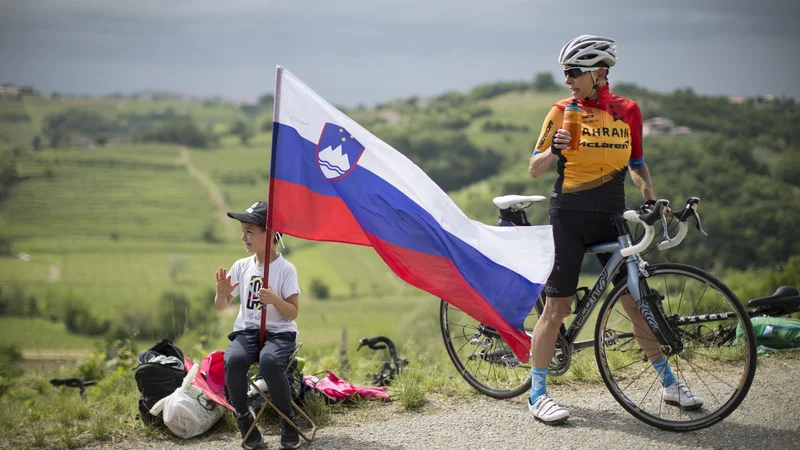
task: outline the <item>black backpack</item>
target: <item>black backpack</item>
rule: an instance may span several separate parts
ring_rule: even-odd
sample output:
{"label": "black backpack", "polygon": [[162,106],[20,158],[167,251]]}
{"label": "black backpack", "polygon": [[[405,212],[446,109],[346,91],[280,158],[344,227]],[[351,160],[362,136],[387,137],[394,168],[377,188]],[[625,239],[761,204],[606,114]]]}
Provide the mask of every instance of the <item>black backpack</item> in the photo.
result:
{"label": "black backpack", "polygon": [[[163,422],[160,416],[154,416],[148,412],[159,400],[171,394],[182,385],[183,380],[187,373],[185,368],[183,352],[169,340],[165,338],[146,351],[139,355],[139,363],[134,375],[140,395],[138,405],[141,419],[145,425],[159,425]],[[181,363],[177,365],[174,359],[165,361],[163,357],[171,357],[177,358]]]}

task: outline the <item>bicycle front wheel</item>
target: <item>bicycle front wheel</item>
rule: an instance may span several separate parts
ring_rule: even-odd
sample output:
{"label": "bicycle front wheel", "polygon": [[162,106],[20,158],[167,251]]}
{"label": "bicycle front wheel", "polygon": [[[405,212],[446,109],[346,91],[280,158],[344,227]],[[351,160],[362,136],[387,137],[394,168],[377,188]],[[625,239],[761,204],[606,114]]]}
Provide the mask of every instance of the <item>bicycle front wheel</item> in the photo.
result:
{"label": "bicycle front wheel", "polygon": [[[660,264],[647,268],[649,276],[640,280],[642,294],[657,293],[667,322],[676,330],[682,341],[682,349],[672,350],[662,348],[628,295],[627,280],[616,285],[605,301],[599,315],[595,332],[597,361],[602,379],[618,403],[635,417],[652,426],[671,431],[688,431],[708,427],[722,420],[734,411],[745,397],[753,381],[757,364],[755,338],[748,314],[735,294],[723,283],[703,270],[682,264]],[[664,389],[657,371],[650,363],[665,356],[676,379],[685,384],[686,389]]]}
{"label": "bicycle front wheel", "polygon": [[[452,362],[465,381],[481,393],[490,397],[499,399],[514,398],[530,390],[531,382],[531,365],[520,362],[511,349],[495,329],[486,326],[468,315],[456,307],[442,300],[440,308],[440,325],[445,347]],[[530,335],[543,307],[543,295],[524,322],[524,328]]]}

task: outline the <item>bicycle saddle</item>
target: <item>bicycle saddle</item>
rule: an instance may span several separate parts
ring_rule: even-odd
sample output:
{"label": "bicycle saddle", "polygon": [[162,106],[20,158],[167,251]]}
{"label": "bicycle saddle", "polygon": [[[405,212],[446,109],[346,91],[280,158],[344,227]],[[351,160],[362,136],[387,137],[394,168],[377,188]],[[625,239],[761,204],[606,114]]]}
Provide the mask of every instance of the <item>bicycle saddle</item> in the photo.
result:
{"label": "bicycle saddle", "polygon": [[[499,209],[507,209],[515,205],[542,201],[546,199],[545,197],[536,195],[531,196],[511,195],[506,195],[493,198],[493,202]],[[523,207],[530,206],[527,205]]]}
{"label": "bicycle saddle", "polygon": [[770,296],[749,301],[747,305],[753,307],[766,306],[772,306],[780,308],[788,313],[800,311],[800,294],[796,288],[787,286],[783,286],[778,288],[774,294]]}

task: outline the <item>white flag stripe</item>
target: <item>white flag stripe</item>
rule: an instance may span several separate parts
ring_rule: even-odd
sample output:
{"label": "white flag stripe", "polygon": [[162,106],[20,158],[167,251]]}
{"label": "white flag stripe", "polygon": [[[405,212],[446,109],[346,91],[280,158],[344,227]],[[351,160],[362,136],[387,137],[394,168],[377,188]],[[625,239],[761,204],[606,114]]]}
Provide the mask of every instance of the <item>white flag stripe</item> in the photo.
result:
{"label": "white flag stripe", "polygon": [[[496,263],[517,273],[536,284],[542,284],[548,277],[554,263],[554,248],[551,225],[524,227],[505,227],[491,226],[469,219],[441,188],[437,185],[414,163],[328,103],[285,69],[279,67],[278,74],[280,92],[276,92],[277,109],[274,120],[295,129],[304,138],[312,142],[318,142],[325,123],[332,122],[345,128],[366,148],[358,164],[386,181],[424,209],[447,231],[474,248]],[[293,105],[292,109],[285,105]]]}

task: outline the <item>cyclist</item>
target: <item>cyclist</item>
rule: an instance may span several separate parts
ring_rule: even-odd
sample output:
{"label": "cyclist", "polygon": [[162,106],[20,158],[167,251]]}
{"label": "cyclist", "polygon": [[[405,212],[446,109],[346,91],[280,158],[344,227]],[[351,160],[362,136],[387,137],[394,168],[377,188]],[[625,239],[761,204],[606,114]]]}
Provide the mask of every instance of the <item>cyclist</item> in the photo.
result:
{"label": "cyclist", "polygon": [[[546,299],[544,310],[533,331],[532,344],[532,386],[528,409],[535,418],[549,424],[561,423],[569,417],[569,412],[549,397],[546,390],[546,376],[554,351],[560,326],[569,311],[577,287],[582,259],[587,247],[594,244],[617,241],[618,235],[612,217],[625,211],[624,180],[629,169],[634,183],[640,190],[646,201],[644,207],[652,207],[656,199],[648,167],[644,161],[642,150],[642,118],[640,108],[636,102],[609,92],[608,71],[617,62],[616,47],[611,39],[590,35],[581,35],[569,41],[561,50],[558,63],[564,66],[565,82],[572,92],[572,96],[554,104],[545,120],[529,164],[529,173],[534,179],[546,172],[553,163],[557,162],[558,175],[551,197],[549,211],[555,246],[555,263],[545,287]],[[664,401],[689,409],[699,408],[704,402],[700,397],[692,394],[686,385],[675,377],[660,347],[630,295],[621,298],[624,309],[633,322],[636,340],[648,357],[661,382]],[[579,150],[569,150],[570,133],[561,128],[565,108],[574,98],[584,108]],[[611,254],[599,254],[598,258],[604,266]],[[614,281],[618,281],[625,275],[621,272]]]}

